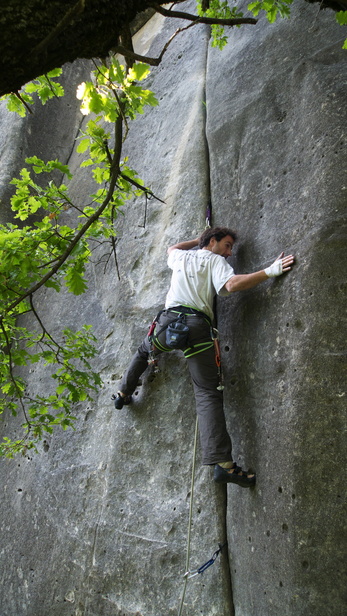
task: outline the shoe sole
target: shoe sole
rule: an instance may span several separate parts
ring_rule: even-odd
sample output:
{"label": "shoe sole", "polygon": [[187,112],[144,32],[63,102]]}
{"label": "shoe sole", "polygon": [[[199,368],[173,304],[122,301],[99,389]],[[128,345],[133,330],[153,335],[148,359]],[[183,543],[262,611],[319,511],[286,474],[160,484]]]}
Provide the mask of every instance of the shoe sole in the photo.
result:
{"label": "shoe sole", "polygon": [[219,474],[213,478],[216,483],[233,483],[241,487],[245,488],[249,488],[255,486],[256,482],[256,476],[251,478],[243,477],[237,474],[221,473],[219,471]]}

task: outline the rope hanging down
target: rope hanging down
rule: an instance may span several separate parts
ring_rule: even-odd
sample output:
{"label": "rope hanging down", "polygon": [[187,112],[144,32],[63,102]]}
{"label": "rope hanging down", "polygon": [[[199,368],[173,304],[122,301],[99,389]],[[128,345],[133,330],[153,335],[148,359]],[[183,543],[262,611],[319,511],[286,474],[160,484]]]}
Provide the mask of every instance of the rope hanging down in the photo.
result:
{"label": "rope hanging down", "polygon": [[[195,432],[194,441],[193,456],[192,469],[191,484],[190,507],[189,513],[188,532],[187,540],[186,563],[186,570],[188,571],[189,567],[190,557],[190,550],[191,532],[193,509],[194,481],[195,477],[196,452],[197,448],[198,432],[198,419],[196,416]],[[184,579],[184,585],[179,609],[178,616],[181,616],[183,608],[186,590],[188,579],[187,575]]]}
{"label": "rope hanging down", "polygon": [[194,441],[192,469],[191,484],[190,503],[188,529],[186,559],[186,572],[184,575],[184,585],[182,593],[181,600],[178,612],[178,616],[182,616],[182,613],[188,580],[196,575],[201,574],[214,563],[219,554],[227,544],[226,541],[222,546],[219,542],[219,549],[215,551],[211,558],[197,569],[192,571],[189,569],[190,557],[191,530],[192,524],[193,508],[194,490],[195,476],[196,456],[198,436],[198,418],[196,418]]}
{"label": "rope hanging down", "polygon": [[[197,569],[193,570],[189,570],[191,533],[193,506],[195,472],[196,455],[198,435],[198,417],[196,419],[193,454],[192,474],[191,481],[190,507],[189,514],[187,543],[186,560],[186,572],[184,575],[184,587],[178,612],[178,616],[181,616],[183,608],[188,579],[196,576],[196,575],[204,573],[209,567],[213,565],[218,556],[227,544],[226,541],[222,546],[219,542],[219,549],[214,552],[211,558]],[[218,331],[214,328],[211,333],[215,348],[216,364],[217,364],[219,379],[219,386],[217,389],[224,390],[222,378],[220,355],[220,349],[218,339]],[[210,197],[206,208],[205,223],[205,229],[212,228],[212,203]]]}

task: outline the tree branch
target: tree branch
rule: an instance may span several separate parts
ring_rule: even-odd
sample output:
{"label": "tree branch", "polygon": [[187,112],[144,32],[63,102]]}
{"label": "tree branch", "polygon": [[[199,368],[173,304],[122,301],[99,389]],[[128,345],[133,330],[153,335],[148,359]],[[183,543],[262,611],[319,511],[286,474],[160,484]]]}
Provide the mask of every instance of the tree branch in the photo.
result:
{"label": "tree branch", "polygon": [[108,205],[112,197],[117,179],[119,174],[119,166],[113,165],[110,185],[106,196],[103,202],[93,215],[90,217],[75,236],[65,251],[57,261],[55,265],[41,280],[26,291],[6,309],[7,314],[12,310],[22,301],[42,287],[53,275],[55,275],[68,258],[79,241],[85,234],[92,225],[101,215]]}
{"label": "tree branch", "polygon": [[24,101],[22,97],[19,93],[20,92],[14,92],[15,96],[19,99],[26,109],[30,114],[33,114],[33,112],[29,105]]}
{"label": "tree branch", "polygon": [[158,58],[153,58],[145,56],[142,56],[131,51],[121,46],[118,46],[112,50],[116,53],[120,53],[122,55],[127,55],[138,61],[142,61],[152,66],[158,66],[162,60],[163,57],[169,46],[176,36],[180,33],[190,28],[195,25],[195,21],[187,26],[177,29],[168,40],[162,50]]}
{"label": "tree branch", "polygon": [[176,36],[180,33],[199,23],[213,25],[218,25],[235,26],[243,24],[248,24],[255,25],[258,21],[253,18],[242,18],[222,19],[201,17],[186,13],[164,9],[160,6],[155,4],[151,4],[152,7],[161,14],[170,17],[174,17],[188,20],[192,22],[188,26],[177,29],[173,35],[168,40],[157,58],[147,56],[143,56],[137,53],[132,49],[129,49],[121,45],[112,48],[113,52],[135,60],[144,62],[152,66],[158,66],[161,62],[163,57],[169,46]]}
{"label": "tree branch", "polygon": [[33,298],[32,293],[29,297],[29,298],[31,309],[40,326],[42,330],[42,335],[40,341],[42,341],[46,335],[52,342],[57,348],[58,350],[62,350],[62,347],[54,340],[52,336],[47,330],[43,324],[43,323],[35,308],[33,301]]}
{"label": "tree branch", "polygon": [[159,13],[167,17],[172,17],[192,21],[195,23],[201,23],[211,25],[218,25],[233,26],[245,24],[256,24],[257,20],[253,18],[232,18],[228,19],[210,18],[191,14],[179,11],[174,11],[166,9],[154,3],[148,4],[153,8]]}
{"label": "tree branch", "polygon": [[140,184],[125,174],[121,172],[120,175],[121,177],[136,187],[157,200],[164,204],[165,204],[165,202],[159,198],[149,189]]}
{"label": "tree branch", "polygon": [[25,407],[23,401],[23,397],[15,377],[13,373],[13,363],[11,349],[11,345],[4,323],[2,317],[0,320],[0,326],[3,333],[6,344],[6,347],[8,355],[8,366],[10,379],[15,388],[24,416],[28,426],[28,434],[30,431],[31,425],[26,413]]}
{"label": "tree branch", "polygon": [[131,58],[134,60],[141,61],[146,63],[152,66],[158,66],[160,62],[159,58],[153,58],[145,56],[143,56],[128,49],[121,45],[112,48],[112,50],[115,54],[119,54],[125,57],[126,58]]}
{"label": "tree branch", "polygon": [[51,277],[55,275],[71,254],[75,247],[88,230],[98,219],[107,207],[111,201],[117,180],[120,174],[120,163],[122,148],[123,124],[123,119],[120,113],[115,122],[115,149],[114,154],[110,168],[110,184],[105,198],[100,206],[75,235],[66,249],[56,263],[46,275],[38,282],[26,291],[6,308],[6,312],[9,313],[22,301],[42,287]]}

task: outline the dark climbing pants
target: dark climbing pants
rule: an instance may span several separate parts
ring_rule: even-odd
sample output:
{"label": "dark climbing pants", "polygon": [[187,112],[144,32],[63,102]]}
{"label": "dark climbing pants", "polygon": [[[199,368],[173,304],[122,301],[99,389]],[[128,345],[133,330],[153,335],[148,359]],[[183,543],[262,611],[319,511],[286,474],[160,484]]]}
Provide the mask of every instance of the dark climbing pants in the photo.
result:
{"label": "dark climbing pants", "polygon": [[[202,463],[207,466],[220,462],[226,462],[231,460],[231,441],[227,431],[223,407],[223,392],[217,389],[219,382],[218,369],[216,364],[214,347],[211,338],[210,324],[203,316],[186,314],[186,323],[189,328],[189,336],[187,344],[181,349],[186,356],[194,388],[202,454]],[[120,391],[126,395],[131,395],[136,388],[140,377],[148,366],[148,356],[153,349],[147,335],[133,357],[128,369],[124,375],[120,385]],[[166,324],[179,315],[171,310],[164,310],[159,318],[155,331],[159,332]],[[160,342],[165,348],[165,331],[158,336]],[[162,352],[155,347],[154,356]],[[198,349],[204,349],[203,351],[196,353]]]}

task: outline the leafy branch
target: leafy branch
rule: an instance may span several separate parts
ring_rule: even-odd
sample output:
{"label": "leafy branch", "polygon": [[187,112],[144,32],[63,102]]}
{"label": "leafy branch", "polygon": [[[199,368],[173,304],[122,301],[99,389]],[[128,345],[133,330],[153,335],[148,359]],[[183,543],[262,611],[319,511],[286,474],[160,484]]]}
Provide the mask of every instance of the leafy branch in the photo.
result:
{"label": "leafy branch", "polygon": [[[81,167],[93,166],[91,172],[97,185],[103,184],[92,197],[91,203],[84,205],[73,203],[68,193],[68,184],[57,184],[50,179],[44,188],[36,182],[35,175],[46,174],[49,179],[54,171],[60,171],[68,182],[72,179],[69,169],[58,161],[44,162],[36,156],[25,159],[29,168],[22,169],[20,177],[12,180],[16,190],[11,200],[12,209],[22,226],[11,223],[0,226],[0,371],[1,384],[0,413],[8,410],[15,416],[19,410],[24,415],[23,436],[16,441],[6,437],[0,447],[0,454],[10,456],[34,448],[44,433],[50,433],[57,424],[64,429],[73,425],[76,419],[72,414],[72,407],[78,402],[92,399],[92,395],[101,385],[100,376],[92,370],[90,361],[96,353],[95,338],[87,325],[75,333],[66,328],[56,338],[47,329],[34,304],[34,295],[45,286],[60,291],[64,282],[69,292],[79,295],[88,288],[84,275],[92,254],[91,242],[108,241],[115,257],[116,236],[115,223],[118,211],[132,196],[142,194],[154,196],[122,158],[122,149],[128,122],[144,111],[144,106],[158,104],[153,94],[137,84],[150,73],[147,66],[138,63],[126,72],[114,57],[107,65],[96,66],[94,80],[80,85],[78,93],[84,115],[96,114],[96,118],[89,121],[77,149],[88,154]],[[37,363],[39,370],[49,369],[56,388],[45,395],[31,395],[28,390],[29,386],[22,377],[23,369]],[[22,317],[29,312],[32,314],[39,330],[32,324],[23,327]],[[66,223],[67,210],[74,210],[78,215],[72,227]],[[112,135],[103,128],[102,121],[114,126]],[[34,214],[35,222],[28,224]]]}
{"label": "leafy branch", "polygon": [[[339,24],[343,26],[343,25],[347,25],[347,10],[343,10],[336,13],[336,19]],[[346,38],[343,45],[343,49],[347,49],[347,40]]]}
{"label": "leafy branch", "polygon": [[64,90],[60,83],[54,80],[62,74],[62,68],[57,68],[44,75],[38,77],[24,86],[21,92],[15,92],[3,97],[7,99],[7,108],[11,111],[18,113],[22,117],[26,116],[26,111],[32,113],[30,106],[34,101],[33,94],[36,94],[43,105],[50,99],[64,96]]}

